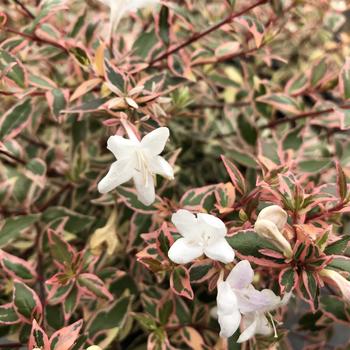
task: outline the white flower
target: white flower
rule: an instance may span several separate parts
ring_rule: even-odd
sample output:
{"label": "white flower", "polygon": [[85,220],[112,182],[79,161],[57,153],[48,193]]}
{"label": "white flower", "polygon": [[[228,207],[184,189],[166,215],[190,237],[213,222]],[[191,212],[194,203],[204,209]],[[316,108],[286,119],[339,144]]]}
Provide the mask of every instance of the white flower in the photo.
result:
{"label": "white flower", "polygon": [[85,350],[103,350],[98,346],[94,345],[89,347]]}
{"label": "white flower", "polygon": [[240,310],[241,306],[245,301],[242,297],[244,295],[253,287],[251,284],[253,280],[254,274],[249,262],[246,259],[238,263],[231,271],[226,280],[226,281],[218,281],[217,308],[218,321],[220,325],[220,336],[225,337],[229,337],[233,335],[239,327],[241,319],[241,314]]}
{"label": "white flower", "polygon": [[110,7],[110,20],[109,39],[111,38],[112,34],[117,28],[120,21],[127,13],[135,11],[141,8],[157,4],[160,0],[99,0],[106,5]]}
{"label": "white flower", "polygon": [[220,336],[225,337],[231,337],[239,327],[241,319],[244,329],[237,342],[243,342],[251,338],[256,334],[268,335],[272,333],[273,329],[265,315],[265,314],[283,305],[289,300],[290,294],[286,295],[282,300],[269,289],[265,289],[261,291],[256,290],[252,284],[254,273],[249,262],[246,259],[238,263],[231,271],[226,280],[226,281],[218,281],[217,308],[218,321],[221,329]]}
{"label": "white flower", "polygon": [[345,299],[350,302],[350,281],[348,280],[339,273],[336,271],[328,269],[322,269],[320,273],[321,276],[332,281],[338,287],[342,294]]}
{"label": "white flower", "polygon": [[224,263],[228,263],[233,261],[235,256],[234,251],[225,238],[227,231],[225,224],[218,218],[212,215],[202,213],[198,213],[197,216],[186,210],[181,209],[172,215],[172,222],[183,237],[176,240],[169,250],[168,255],[173,262],[180,264],[185,264],[199,257],[203,254],[212,259],[220,261]]}
{"label": "white flower", "polygon": [[169,135],[169,129],[165,127],[159,127],[148,134],[140,141],[137,140],[136,136],[131,139],[126,139],[120,136],[115,135],[110,137],[107,142],[107,147],[114,155],[118,159],[111,166],[109,171],[105,177],[98,183],[98,189],[100,193],[106,193],[110,191],[133,178],[139,199],[144,205],[149,205],[153,203],[155,199],[155,192],[154,175],[158,174],[166,178],[170,179],[174,178],[173,170],[169,163],[159,155],[163,150],[168,139]]}
{"label": "white flower", "polygon": [[286,257],[290,258],[293,255],[291,246],[287,239],[283,235],[280,231],[283,229],[287,222],[288,215],[283,209],[276,205],[272,205],[263,209],[259,214],[255,223],[254,228],[257,233],[265,238],[271,239],[275,245],[281,249]]}

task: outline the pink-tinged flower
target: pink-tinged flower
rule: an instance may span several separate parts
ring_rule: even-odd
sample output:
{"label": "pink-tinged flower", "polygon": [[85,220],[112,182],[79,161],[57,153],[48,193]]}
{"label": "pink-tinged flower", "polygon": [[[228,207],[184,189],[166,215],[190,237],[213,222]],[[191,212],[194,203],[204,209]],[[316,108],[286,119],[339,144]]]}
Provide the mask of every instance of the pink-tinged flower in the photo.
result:
{"label": "pink-tinged flower", "polygon": [[290,294],[286,295],[282,300],[269,289],[265,289],[261,291],[256,290],[252,284],[254,273],[248,260],[243,260],[236,265],[231,271],[226,280],[218,282],[217,309],[218,320],[221,329],[220,336],[225,337],[229,337],[233,335],[239,327],[241,320],[244,329],[239,337],[238,342],[243,342],[251,338],[256,334],[269,335],[273,332],[273,328],[267,318],[265,314],[270,312],[285,304],[290,299]]}
{"label": "pink-tinged flower", "polygon": [[173,169],[169,163],[164,158],[158,155],[162,152],[169,137],[169,129],[165,127],[160,127],[147,134],[141,141],[137,140],[136,136],[131,139],[127,139],[116,135],[109,138],[107,142],[107,148],[113,153],[117,160],[112,164],[108,173],[98,184],[98,191],[101,193],[106,193],[112,190],[118,186],[132,179],[134,181],[139,201],[146,205],[151,205],[155,199],[155,189],[154,176],[158,174],[170,180],[174,179]]}
{"label": "pink-tinged flower", "polygon": [[202,213],[198,213],[197,216],[187,210],[181,209],[172,215],[172,221],[175,226],[182,237],[175,241],[169,250],[168,255],[173,262],[180,264],[185,264],[199,257],[204,254],[211,259],[220,261],[224,263],[228,263],[233,261],[235,256],[234,251],[225,238],[227,231],[225,224],[218,218],[212,215]]}
{"label": "pink-tinged flower", "polygon": [[286,212],[280,207],[276,205],[273,205],[262,209],[257,218],[256,222],[254,226],[255,231],[261,236],[270,240],[283,252],[285,256],[289,258],[293,255],[291,245],[281,232],[286,224],[288,216]]}
{"label": "pink-tinged flower", "polygon": [[346,278],[336,271],[328,269],[322,269],[320,273],[321,276],[332,281],[339,289],[342,294],[343,298],[350,302],[350,281],[346,279]]}
{"label": "pink-tinged flower", "polygon": [[110,21],[109,38],[111,38],[112,34],[117,28],[122,18],[127,14],[135,11],[139,9],[157,4],[160,0],[99,0],[106,5],[110,7]]}

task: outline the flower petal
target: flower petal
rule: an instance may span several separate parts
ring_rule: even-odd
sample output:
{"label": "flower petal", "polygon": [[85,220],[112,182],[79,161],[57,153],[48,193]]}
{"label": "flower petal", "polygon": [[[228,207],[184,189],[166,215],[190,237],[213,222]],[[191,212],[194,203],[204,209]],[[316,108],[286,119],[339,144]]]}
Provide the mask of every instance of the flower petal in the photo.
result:
{"label": "flower petal", "polygon": [[141,8],[157,4],[158,2],[159,4],[159,0],[131,0],[133,1],[128,1],[126,6],[127,6],[128,11],[134,11]]}
{"label": "flower petal", "polygon": [[158,174],[170,180],[174,180],[174,172],[172,167],[164,158],[160,156],[155,156],[157,157],[152,157],[149,164],[151,172],[157,174]]}
{"label": "flower petal", "polygon": [[103,194],[108,192],[112,190],[118,186],[130,180],[133,175],[134,171],[131,163],[129,159],[122,159],[112,163],[112,164],[108,172],[104,178],[98,183],[98,191]]}
{"label": "flower petal", "polygon": [[186,264],[199,257],[203,254],[203,249],[201,246],[188,243],[188,241],[184,238],[179,238],[179,239],[175,241],[173,245],[169,248],[168,255],[169,259],[178,264]]}
{"label": "flower petal", "polygon": [[218,320],[220,327],[220,336],[223,337],[228,338],[232,336],[237,330],[239,327],[241,319],[241,315],[237,310],[230,314],[224,314],[218,313]]}
{"label": "flower petal", "polygon": [[175,213],[173,214],[171,220],[181,235],[189,240],[199,240],[201,231],[198,228],[198,221],[195,215],[189,211],[184,209],[180,209]]}
{"label": "flower petal", "polygon": [[232,269],[226,280],[230,285],[232,288],[237,289],[241,289],[246,288],[252,283],[254,276],[254,272],[248,260],[242,260]]}
{"label": "flower petal", "polygon": [[259,313],[257,317],[257,325],[255,333],[258,334],[263,335],[265,336],[270,335],[273,333],[273,329],[271,325],[268,320],[264,314],[265,313]]}
{"label": "flower petal", "polygon": [[231,314],[235,312],[238,308],[237,298],[234,292],[226,281],[222,281],[217,283],[217,301],[218,313],[225,314]]}
{"label": "flower petal", "polygon": [[225,238],[218,238],[220,239],[214,241],[213,243],[209,245],[204,248],[204,252],[206,256],[214,260],[216,260],[226,264],[233,261],[235,256],[235,253],[233,249],[226,240]]}
{"label": "flower petal", "polygon": [[249,313],[251,314],[244,315],[243,318],[243,324],[245,328],[236,342],[241,343],[247,341],[255,335],[258,321],[257,314],[255,313]]}
{"label": "flower petal", "polygon": [[142,147],[146,149],[151,156],[159,155],[163,150],[168,139],[170,133],[168,128],[166,127],[161,127],[156,129],[144,136],[141,142]]}
{"label": "flower petal", "polygon": [[214,236],[220,237],[224,237],[227,233],[227,229],[224,223],[218,218],[216,216],[204,213],[199,213],[198,215],[197,213],[198,220],[200,223],[205,229],[205,231],[210,231],[210,233]]}
{"label": "flower petal", "polygon": [[135,149],[138,145],[136,141],[124,138],[118,135],[112,135],[114,136],[110,136],[107,142],[107,149],[111,151],[117,159],[129,158],[133,157]]}
{"label": "flower petal", "polygon": [[150,174],[145,174],[146,178],[144,178],[143,174],[138,172],[135,172],[133,177],[137,193],[137,197],[140,202],[147,206],[151,205],[155,200],[155,192],[154,179],[152,175]]}
{"label": "flower petal", "polygon": [[276,225],[279,230],[283,229],[287,222],[288,217],[287,212],[277,205],[271,205],[261,210],[258,216],[257,221],[260,220],[267,220],[272,222]]}

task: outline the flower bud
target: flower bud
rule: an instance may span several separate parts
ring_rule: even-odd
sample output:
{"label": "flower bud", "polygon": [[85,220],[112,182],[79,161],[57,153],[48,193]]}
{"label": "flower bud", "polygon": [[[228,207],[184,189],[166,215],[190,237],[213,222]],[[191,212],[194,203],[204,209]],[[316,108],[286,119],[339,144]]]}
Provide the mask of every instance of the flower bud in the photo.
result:
{"label": "flower bud", "polygon": [[281,249],[286,257],[288,258],[292,257],[292,249],[290,244],[288,241],[282,234],[279,230],[275,223],[266,219],[260,219],[256,221],[254,228],[257,233],[261,236],[268,239],[272,240],[275,245]]}
{"label": "flower bud", "polygon": [[278,230],[282,230],[286,224],[288,216],[285,210],[284,210],[280,207],[276,205],[272,205],[262,209],[257,218],[257,221],[262,220],[267,220],[273,223],[277,226]]}
{"label": "flower bud", "polygon": [[335,283],[340,290],[344,298],[348,301],[350,301],[350,281],[348,280],[339,273],[333,270],[327,269],[323,269],[320,273],[321,276],[326,278],[329,279]]}

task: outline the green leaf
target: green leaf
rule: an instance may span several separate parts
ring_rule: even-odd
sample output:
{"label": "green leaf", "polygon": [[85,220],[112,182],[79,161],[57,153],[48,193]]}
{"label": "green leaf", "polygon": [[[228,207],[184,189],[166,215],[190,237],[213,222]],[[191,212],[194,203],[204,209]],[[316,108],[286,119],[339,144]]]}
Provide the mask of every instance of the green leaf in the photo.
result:
{"label": "green leaf", "polygon": [[46,93],[46,97],[51,111],[54,117],[57,119],[60,117],[60,113],[61,111],[66,109],[68,101],[67,102],[66,96],[62,90],[57,88],[51,90]]}
{"label": "green leaf", "polygon": [[22,64],[17,58],[6,51],[1,49],[0,50],[0,70],[2,73],[6,72],[5,76],[9,79],[13,81],[16,85],[22,88],[26,88],[27,82],[26,73]]}
{"label": "green leaf", "polygon": [[246,230],[248,231],[240,231],[236,233],[236,234],[232,236],[227,238],[227,240],[232,247],[234,249],[241,254],[248,257],[249,256],[253,257],[258,258],[266,257],[259,252],[259,250],[264,249],[269,249],[274,251],[279,252],[278,248],[276,247],[266,239],[261,237],[254,231]]}
{"label": "green leaf", "polygon": [[6,325],[15,324],[19,322],[20,322],[20,320],[12,304],[6,304],[8,305],[4,305],[0,306],[0,325]]}
{"label": "green leaf", "polygon": [[135,55],[145,59],[149,56],[152,50],[156,45],[158,41],[158,39],[156,35],[154,30],[152,30],[152,31],[148,33],[147,32],[142,33],[133,44],[133,50]]}
{"label": "green leaf", "polygon": [[26,127],[29,122],[29,118],[31,114],[32,108],[31,103],[29,99],[25,99],[20,101],[3,115],[0,120],[0,138],[3,142],[9,139],[13,138],[17,135]]}
{"label": "green leaf", "polygon": [[86,328],[89,333],[91,337],[100,331],[102,331],[118,327],[118,328],[122,328],[128,316],[128,310],[130,306],[131,300],[130,296],[124,296],[113,303],[109,308],[103,309],[97,312],[93,317]]}
{"label": "green leaf", "polygon": [[348,314],[350,310],[346,305],[344,301],[343,301],[339,298],[335,296],[327,295],[323,296],[321,296],[320,301],[322,308],[326,314],[328,316],[337,321],[349,323],[349,318]]}
{"label": "green leaf", "polygon": [[178,266],[171,272],[170,281],[170,286],[173,291],[177,294],[181,296],[185,297],[191,300],[193,299],[194,295],[190,282],[190,278],[188,270],[183,266]]}
{"label": "green leaf", "polygon": [[264,95],[258,98],[257,97],[257,101],[270,105],[277,109],[282,111],[296,114],[300,112],[300,107],[296,100],[293,98],[287,95],[281,93],[278,93],[274,94]]}
{"label": "green leaf", "polygon": [[282,270],[279,276],[279,282],[282,288],[285,292],[289,292],[292,290],[293,290],[297,283],[298,277],[296,271],[292,268],[289,267],[283,270]]}
{"label": "green leaf", "polygon": [[161,38],[166,45],[169,45],[170,41],[169,40],[170,36],[169,35],[169,21],[168,23],[169,15],[169,10],[167,6],[162,6],[159,16],[159,34]]}
{"label": "green leaf", "polygon": [[15,308],[17,313],[24,317],[26,320],[31,321],[35,317],[40,317],[42,308],[39,298],[33,290],[23,283],[15,280],[14,287],[14,291],[13,300]]}
{"label": "green leaf", "polygon": [[125,88],[125,81],[123,75],[114,67],[111,64],[108,60],[104,60],[105,66],[105,71],[106,77],[111,84],[115,87],[121,92],[124,92]]}
{"label": "green leaf", "polygon": [[337,257],[332,260],[327,266],[327,267],[331,267],[337,269],[348,272],[350,273],[350,258],[345,256],[343,257]]}
{"label": "green leaf", "polygon": [[324,250],[325,254],[330,255],[340,255],[344,253],[347,247],[350,240],[350,235],[345,235],[336,241],[328,245]]}
{"label": "green leaf", "polygon": [[2,221],[3,223],[0,229],[0,247],[6,246],[10,243],[15,239],[21,235],[24,230],[29,228],[33,224],[39,220],[40,216],[39,214],[34,214],[32,215],[12,217]]}
{"label": "green leaf", "polygon": [[317,173],[329,167],[332,163],[332,161],[328,159],[312,159],[308,160],[304,160],[299,162],[299,166],[300,170],[305,172],[312,173]]}
{"label": "green leaf", "polygon": [[94,217],[81,214],[66,208],[57,206],[58,207],[51,207],[43,213],[42,220],[46,223],[56,223],[60,222],[64,218],[69,218],[65,224],[65,230],[72,233],[79,233],[86,229],[93,223],[95,219]]}
{"label": "green leaf", "polygon": [[350,60],[349,56],[346,60],[346,61],[340,72],[339,77],[339,89],[345,100],[346,99],[350,99]]}
{"label": "green leaf", "polygon": [[327,71],[327,66],[324,60],[323,60],[313,67],[311,74],[311,85],[315,87],[319,83],[326,73]]}
{"label": "green leaf", "polygon": [[245,153],[237,150],[235,149],[231,149],[228,154],[229,157],[238,163],[249,168],[256,168],[257,164],[253,157],[251,156],[246,152]]}
{"label": "green leaf", "polygon": [[70,266],[72,262],[74,255],[74,251],[72,247],[64,240],[62,236],[58,234],[51,230],[49,230],[48,234],[50,243],[49,248],[53,259],[58,262],[62,264],[64,266]]}
{"label": "green leaf", "polygon": [[69,51],[80,65],[81,67],[86,68],[90,66],[91,64],[91,60],[88,54],[85,50],[80,47],[73,47],[69,49]]}
{"label": "green leaf", "polygon": [[245,114],[241,114],[238,116],[237,123],[238,129],[240,133],[239,135],[243,138],[245,142],[252,146],[256,145],[257,137],[258,135],[257,130],[248,119]]}

